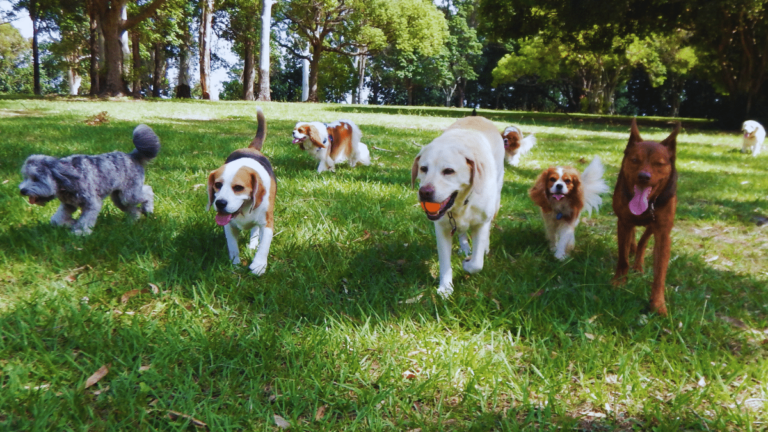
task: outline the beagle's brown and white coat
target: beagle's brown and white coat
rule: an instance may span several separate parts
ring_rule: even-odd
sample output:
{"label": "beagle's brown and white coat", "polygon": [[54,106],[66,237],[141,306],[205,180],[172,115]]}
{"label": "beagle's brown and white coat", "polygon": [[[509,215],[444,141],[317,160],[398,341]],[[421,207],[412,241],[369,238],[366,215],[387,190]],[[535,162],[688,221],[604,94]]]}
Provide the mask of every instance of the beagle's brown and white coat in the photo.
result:
{"label": "beagle's brown and white coat", "polygon": [[252,250],[258,248],[254,259],[249,268],[255,275],[262,275],[266,270],[268,256],[274,229],[274,207],[277,188],[277,183],[270,162],[261,152],[266,135],[266,123],[262,110],[258,108],[258,128],[256,136],[249,147],[237,150],[230,154],[222,166],[210,173],[208,180],[208,211],[213,204],[217,212],[216,223],[224,227],[230,260],[234,264],[241,264],[237,239],[241,230],[250,230],[250,240],[247,248]]}
{"label": "beagle's brown and white coat", "polygon": [[354,123],[348,120],[340,120],[329,124],[318,122],[298,122],[293,131],[293,143],[298,144],[301,149],[306,151],[319,161],[317,172],[320,173],[327,170],[334,171],[336,164],[349,160],[350,167],[355,167],[359,163],[370,166],[370,158],[369,151],[366,145],[360,142],[363,134]]}

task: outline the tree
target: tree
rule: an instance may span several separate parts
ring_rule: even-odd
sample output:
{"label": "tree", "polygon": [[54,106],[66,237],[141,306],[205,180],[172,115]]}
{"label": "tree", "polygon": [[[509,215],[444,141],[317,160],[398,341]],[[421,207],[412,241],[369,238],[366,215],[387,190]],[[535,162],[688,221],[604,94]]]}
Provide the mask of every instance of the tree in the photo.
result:
{"label": "tree", "polygon": [[255,100],[254,86],[256,71],[255,67],[256,45],[259,36],[257,28],[259,19],[258,2],[251,0],[223,0],[220,4],[216,17],[217,26],[222,37],[233,43],[233,49],[243,61],[242,81],[243,87],[243,92],[241,96],[243,100]]}
{"label": "tree", "polygon": [[[476,79],[478,75],[475,70],[479,62],[483,47],[478,38],[477,31],[469,23],[468,17],[474,6],[471,1],[463,4],[453,5],[447,5],[444,9],[448,17],[449,36],[441,54],[441,58],[447,73],[444,88],[446,96],[446,106],[450,106],[452,97],[455,91],[459,89],[458,106],[464,108],[464,91],[468,81]],[[458,10],[451,17],[451,12],[454,8]]]}
{"label": "tree", "polygon": [[120,96],[125,94],[126,87],[123,78],[123,51],[122,36],[125,32],[151,16],[164,4],[166,0],[154,0],[140,9],[136,14],[123,20],[122,14],[123,8],[127,5],[129,0],[92,0],[104,38],[104,47],[106,86],[103,92],[112,96]]}
{"label": "tree", "polygon": [[17,0],[13,5],[14,11],[26,10],[32,22],[33,35],[31,40],[32,44],[33,70],[33,86],[35,95],[41,95],[40,70],[39,34],[50,30],[55,27],[52,23],[52,16],[51,11],[55,9],[56,5],[56,0]]}
{"label": "tree", "polygon": [[199,52],[200,58],[199,62],[200,80],[202,95],[202,99],[209,100],[211,87],[210,81],[211,69],[211,47],[212,25],[213,15],[215,11],[214,6],[214,0],[201,0],[200,4],[201,16],[199,28]]}
{"label": "tree", "polygon": [[29,41],[22,36],[18,30],[9,23],[0,23],[0,94],[25,93],[31,93],[34,89],[30,86],[32,75],[32,70],[29,66],[31,55],[31,50]]}
{"label": "tree", "polygon": [[259,91],[257,100],[262,101],[270,101],[270,66],[271,16],[272,6],[277,2],[273,0],[262,0],[261,27],[261,44],[260,57],[259,80]]}

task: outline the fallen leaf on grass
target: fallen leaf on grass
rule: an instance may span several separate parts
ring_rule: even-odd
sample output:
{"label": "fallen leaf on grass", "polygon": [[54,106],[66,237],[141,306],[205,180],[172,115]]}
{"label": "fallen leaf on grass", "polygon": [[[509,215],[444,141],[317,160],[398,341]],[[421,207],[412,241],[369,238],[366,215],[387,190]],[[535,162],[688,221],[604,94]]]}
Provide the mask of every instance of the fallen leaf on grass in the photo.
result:
{"label": "fallen leaf on grass", "polygon": [[171,420],[175,420],[179,418],[187,419],[195,426],[201,428],[207,428],[208,426],[207,424],[199,420],[192,417],[192,416],[174,411],[167,410],[168,416]]}
{"label": "fallen leaf on grass", "polygon": [[141,366],[138,370],[139,372],[143,372],[149,370],[151,367],[151,365],[144,365],[146,366]]}
{"label": "fallen leaf on grass", "polygon": [[103,111],[89,118],[84,122],[88,125],[96,125],[105,124],[109,123],[109,116],[107,111]]}
{"label": "fallen leaf on grass", "polygon": [[319,407],[318,408],[315,415],[315,421],[321,421],[324,417],[327,406],[328,405],[323,405]]}
{"label": "fallen leaf on grass", "polygon": [[107,386],[104,388],[100,389],[93,392],[93,395],[97,396],[104,392],[108,391],[110,388],[111,387]]}
{"label": "fallen leaf on grass", "polygon": [[606,414],[597,412],[592,412],[591,411],[582,413],[584,415],[590,417],[599,418],[603,418],[607,417]]}
{"label": "fallen leaf on grass", "polygon": [[493,298],[491,300],[494,302],[497,308],[497,310],[500,310],[501,309],[500,302],[497,300]]}
{"label": "fallen leaf on grass", "polygon": [[416,296],[408,299],[404,301],[400,301],[399,303],[411,304],[416,303],[423,297],[423,294],[420,294]]}
{"label": "fallen leaf on grass", "polygon": [[732,325],[737,328],[745,330],[749,328],[744,322],[738,319],[726,316],[720,315],[716,315],[724,321]]}
{"label": "fallen leaf on grass", "polygon": [[585,337],[590,340],[594,340],[595,338],[595,336],[593,334],[589,333],[584,333]]}
{"label": "fallen leaf on grass", "polygon": [[121,297],[121,303],[126,304],[129,300],[132,297],[141,294],[149,293],[150,291],[147,289],[137,290],[139,289],[135,289],[127,292]]}
{"label": "fallen leaf on grass", "polygon": [[288,422],[282,417],[276,414],[274,416],[274,420],[277,426],[282,429],[286,429],[290,427],[290,423]]}
{"label": "fallen leaf on grass", "polygon": [[543,289],[541,289],[536,292],[529,294],[530,297],[539,297],[546,291]]}
{"label": "fallen leaf on grass", "polygon": [[410,370],[408,370],[402,373],[402,377],[406,379],[413,379],[417,377],[416,373]]}
{"label": "fallen leaf on grass", "polygon": [[609,374],[610,375],[606,375],[605,380],[606,383],[611,384],[618,384],[619,382],[620,381],[618,376],[617,375]]}
{"label": "fallen leaf on grass", "polygon": [[193,186],[193,190],[197,190],[201,187],[205,186],[205,184],[196,184]]}
{"label": "fallen leaf on grass", "polygon": [[700,387],[704,387],[706,386],[706,382],[704,378],[702,376],[697,383],[697,385]]}
{"label": "fallen leaf on grass", "polygon": [[77,279],[75,275],[74,274],[70,274],[64,278],[65,281],[73,283],[76,282]]}
{"label": "fallen leaf on grass", "polygon": [[92,386],[100,381],[103,377],[107,375],[109,371],[109,367],[111,367],[111,363],[109,363],[100,367],[95,373],[88,378],[85,384],[86,389]]}
{"label": "fallen leaf on grass", "polygon": [[10,181],[7,179],[3,181],[2,184],[6,184]]}
{"label": "fallen leaf on grass", "polygon": [[375,147],[377,146],[372,146],[373,149],[381,151],[390,152],[393,150],[388,150],[383,148]]}
{"label": "fallen leaf on grass", "polygon": [[354,242],[367,240],[371,235],[369,231],[368,230],[364,230],[364,236],[353,241]]}
{"label": "fallen leaf on grass", "polygon": [[708,262],[712,262],[718,259],[720,257],[717,255],[706,259],[705,262],[710,263]]}
{"label": "fallen leaf on grass", "polygon": [[150,283],[149,282],[150,289],[153,295],[154,294],[159,294],[160,291],[156,284]]}

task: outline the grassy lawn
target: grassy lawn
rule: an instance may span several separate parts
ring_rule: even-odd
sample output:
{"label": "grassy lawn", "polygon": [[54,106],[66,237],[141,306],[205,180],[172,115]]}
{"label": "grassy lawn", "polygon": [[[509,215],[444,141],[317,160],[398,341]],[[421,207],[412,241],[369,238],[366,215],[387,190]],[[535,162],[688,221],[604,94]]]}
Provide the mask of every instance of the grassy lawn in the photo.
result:
{"label": "grassy lawn", "polygon": [[[416,191],[409,189],[411,163],[420,146],[428,143],[464,111],[392,109],[388,111],[335,105],[263,103],[270,131],[264,148],[278,179],[275,231],[267,273],[260,279],[228,262],[223,231],[205,210],[207,176],[234,149],[246,146],[256,130],[254,103],[0,100],[0,430],[201,430],[275,430],[282,418],[294,430],[529,430],[550,429],[765,430],[768,424],[768,269],[766,227],[757,227],[753,218],[768,214],[768,153],[754,159],[738,152],[739,135],[691,126],[678,138],[679,204],[667,284],[668,318],[643,315],[652,279],[649,259],[646,275],[631,275],[627,286],[615,290],[609,284],[616,262],[615,221],[607,194],[602,211],[579,225],[575,253],[565,262],[556,261],[546,246],[541,218],[526,194],[539,171],[550,164],[572,164],[582,170],[595,154],[607,164],[607,182],[613,188],[629,130],[625,120],[597,121],[515,114],[526,132],[536,132],[539,144],[517,169],[507,168],[501,210],[491,235],[491,252],[481,273],[469,277],[454,256],[454,295],[448,302],[435,295],[438,268],[433,225],[416,205]],[[133,224],[110,202],[105,205],[92,235],[83,239],[48,223],[58,203],[32,207],[18,194],[21,164],[33,152],[55,155],[131,150],[130,133],[139,121],[151,125],[162,140],[162,152],[148,167],[147,183],[155,189],[155,214]],[[290,132],[296,120],[330,121],[346,117],[361,125],[374,165],[316,175],[316,162],[291,144]],[[661,140],[671,131],[665,119],[641,125],[642,137]],[[111,122],[93,127],[85,120],[105,110]],[[87,389],[86,380],[105,364],[109,373]],[[496,111],[499,129],[507,125]]]}

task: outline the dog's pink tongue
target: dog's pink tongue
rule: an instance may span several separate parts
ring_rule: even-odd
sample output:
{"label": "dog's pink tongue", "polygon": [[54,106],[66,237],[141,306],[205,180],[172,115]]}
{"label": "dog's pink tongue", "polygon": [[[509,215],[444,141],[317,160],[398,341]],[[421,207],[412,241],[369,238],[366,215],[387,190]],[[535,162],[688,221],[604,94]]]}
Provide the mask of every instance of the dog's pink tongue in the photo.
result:
{"label": "dog's pink tongue", "polygon": [[297,138],[293,140],[294,145],[295,144],[301,142],[301,141],[302,140]]}
{"label": "dog's pink tongue", "polygon": [[217,214],[215,219],[217,224],[221,226],[224,226],[228,224],[231,220],[233,216],[232,214]]}
{"label": "dog's pink tongue", "polygon": [[634,195],[632,199],[629,204],[630,211],[635,215],[640,215],[646,211],[648,207],[648,197],[650,194],[652,187],[647,187],[641,191],[638,186],[634,186]]}

